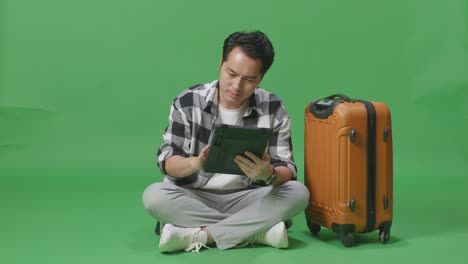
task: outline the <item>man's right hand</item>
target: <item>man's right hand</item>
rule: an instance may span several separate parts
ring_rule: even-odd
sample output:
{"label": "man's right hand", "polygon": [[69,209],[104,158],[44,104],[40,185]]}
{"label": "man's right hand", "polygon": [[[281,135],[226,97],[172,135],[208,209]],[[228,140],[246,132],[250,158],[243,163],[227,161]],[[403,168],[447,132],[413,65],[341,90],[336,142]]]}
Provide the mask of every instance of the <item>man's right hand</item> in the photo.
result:
{"label": "man's right hand", "polygon": [[167,159],[165,167],[167,174],[173,177],[182,178],[202,170],[206,160],[209,151],[210,145],[206,145],[201,151],[198,156],[190,157],[184,157],[179,155],[175,155]]}
{"label": "man's right hand", "polygon": [[197,157],[192,157],[191,162],[192,168],[196,171],[200,171],[202,170],[206,160],[210,147],[210,145],[206,145],[201,151]]}

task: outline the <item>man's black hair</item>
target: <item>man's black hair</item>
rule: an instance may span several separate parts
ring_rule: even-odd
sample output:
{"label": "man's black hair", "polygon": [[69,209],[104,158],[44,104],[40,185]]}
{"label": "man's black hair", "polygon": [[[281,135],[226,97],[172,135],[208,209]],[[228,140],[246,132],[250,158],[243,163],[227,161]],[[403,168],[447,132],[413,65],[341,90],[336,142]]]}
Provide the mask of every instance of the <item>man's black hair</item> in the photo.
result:
{"label": "man's black hair", "polygon": [[240,32],[235,32],[230,35],[225,39],[223,47],[223,56],[222,60],[223,62],[227,60],[229,54],[235,47],[239,47],[247,56],[253,59],[260,59],[262,62],[262,66],[261,71],[262,75],[266,75],[265,74],[273,63],[275,53],[272,44],[268,38],[263,32],[257,31],[252,31],[250,32],[244,31]]}

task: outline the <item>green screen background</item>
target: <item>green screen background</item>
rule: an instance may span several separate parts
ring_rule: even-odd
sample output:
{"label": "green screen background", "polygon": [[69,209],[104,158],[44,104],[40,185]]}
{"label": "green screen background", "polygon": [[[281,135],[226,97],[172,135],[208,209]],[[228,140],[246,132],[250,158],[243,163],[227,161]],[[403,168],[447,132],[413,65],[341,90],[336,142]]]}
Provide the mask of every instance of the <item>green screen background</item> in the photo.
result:
{"label": "green screen background", "polygon": [[[468,120],[468,5],[466,0],[324,1],[199,1],[101,0],[63,1],[2,0],[0,4],[0,247],[2,263],[155,263],[177,263],[217,261],[256,263],[297,261],[306,262],[394,263],[398,261],[436,263],[444,261],[459,262],[467,257],[468,217],[466,187],[468,183],[468,155],[466,135]],[[141,192],[151,183],[162,179],[155,162],[157,148],[161,142],[172,99],[185,87],[218,79],[222,42],[232,31],[258,29],[268,34],[275,47],[277,59],[260,85],[281,97],[292,118],[292,134],[300,181],[303,181],[304,108],[311,100],[340,92],[356,98],[385,102],[392,110],[394,153],[394,223],[389,245],[378,244],[376,232],[355,237],[360,246],[345,249],[331,232],[324,230],[318,239],[309,235],[302,213],[295,218],[295,225],[289,230],[290,250],[278,250],[261,246],[223,251],[217,249],[205,250],[199,256],[187,253],[163,255],[157,251],[158,238],[152,233],[154,222],[141,205]]]}

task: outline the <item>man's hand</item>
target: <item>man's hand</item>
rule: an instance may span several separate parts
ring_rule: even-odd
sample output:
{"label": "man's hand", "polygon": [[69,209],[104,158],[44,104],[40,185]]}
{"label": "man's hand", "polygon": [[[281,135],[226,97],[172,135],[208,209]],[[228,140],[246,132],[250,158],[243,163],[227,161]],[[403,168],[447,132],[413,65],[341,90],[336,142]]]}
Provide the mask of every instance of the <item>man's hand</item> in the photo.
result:
{"label": "man's hand", "polygon": [[199,171],[203,169],[209,150],[210,146],[206,145],[201,151],[198,156],[188,157],[187,158],[179,155],[175,155],[171,157],[166,160],[166,166],[165,168],[168,175],[178,178],[182,178],[192,174]]}
{"label": "man's hand", "polygon": [[198,171],[202,170],[206,160],[210,147],[210,145],[207,145],[202,149],[197,157],[192,157],[190,161],[191,163],[192,168],[196,171]]}
{"label": "man's hand", "polygon": [[264,181],[270,177],[273,173],[270,162],[270,156],[267,150],[265,152],[262,159],[261,159],[252,153],[247,151],[245,155],[251,159],[251,160],[238,154],[235,158],[234,161],[245,174],[250,178],[256,181],[258,180],[262,180]]}

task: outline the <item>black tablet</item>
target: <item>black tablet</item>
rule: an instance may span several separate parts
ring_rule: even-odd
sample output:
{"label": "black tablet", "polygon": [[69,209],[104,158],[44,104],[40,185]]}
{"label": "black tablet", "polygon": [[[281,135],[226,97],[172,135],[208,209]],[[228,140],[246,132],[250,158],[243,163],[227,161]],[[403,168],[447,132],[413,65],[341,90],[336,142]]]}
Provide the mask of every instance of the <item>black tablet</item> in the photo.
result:
{"label": "black tablet", "polygon": [[263,155],[272,134],[272,129],[266,128],[247,128],[245,127],[222,124],[215,127],[210,142],[210,149],[203,169],[205,172],[231,174],[246,175],[233,160],[237,154],[245,156],[244,152],[247,151],[251,152],[261,158]]}

